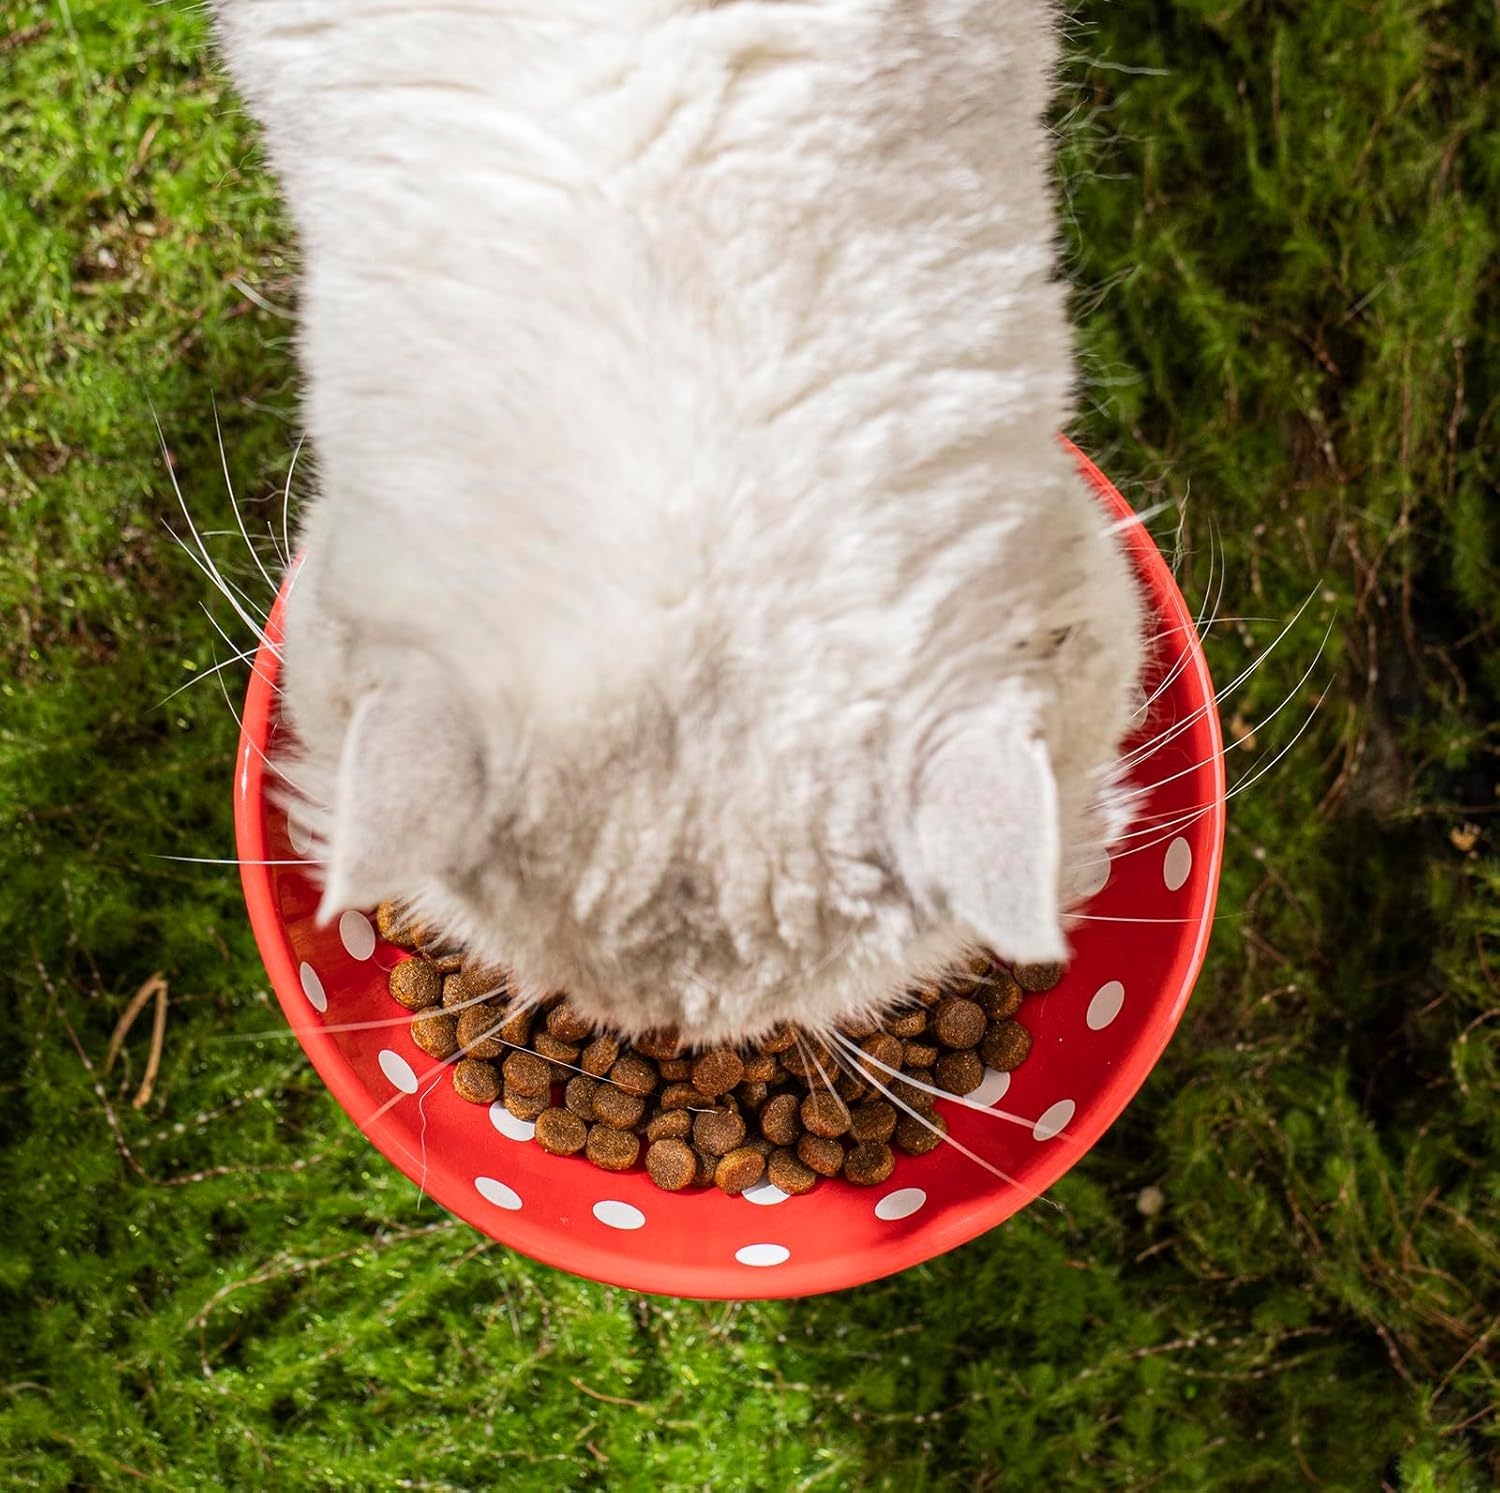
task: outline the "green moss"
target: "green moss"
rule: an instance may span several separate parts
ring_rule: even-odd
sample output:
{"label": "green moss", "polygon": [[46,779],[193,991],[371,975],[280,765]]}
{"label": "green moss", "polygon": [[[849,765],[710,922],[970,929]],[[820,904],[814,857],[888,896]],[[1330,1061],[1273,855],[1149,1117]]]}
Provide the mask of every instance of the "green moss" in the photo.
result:
{"label": "green moss", "polygon": [[[187,497],[207,528],[229,526],[213,413],[256,536],[275,522],[296,432],[288,237],[238,105],[204,57],[200,15],[118,0],[54,7],[20,0],[0,23],[0,670],[0,916],[14,1023],[0,1063],[7,1227],[0,1231],[0,1457],[17,1486],[622,1487],[984,1487],[1480,1489],[1500,1478],[1497,1365],[1500,874],[1493,839],[1497,702],[1497,227],[1496,30],[1484,6],[1395,0],[1353,6],[1190,0],[1081,8],[1059,108],[1067,245],[1088,385],[1078,436],[1136,501],[1182,504],[1181,575],[1194,599],[1221,565],[1226,617],[1308,615],[1225,707],[1252,723],[1291,693],[1331,623],[1326,659],[1255,749],[1279,751],[1329,685],[1309,732],[1263,782],[1235,800],[1216,946],[1185,1026],[1134,1106],[1053,1197],[994,1234],[892,1281],[806,1303],[730,1306],[646,1300],[564,1278],[483,1242],[426,1204],[353,1133],[281,1031],[230,874],[150,858],[228,854],[232,719],[208,672],[226,650],[200,610],[201,578],[161,528],[177,512],[152,421],[153,405]],[[152,1101],[136,1112],[145,1022],[106,1077],[101,1059],[124,1002],[155,968],[172,986],[164,1062]],[[1275,624],[1222,621],[1209,636],[1215,674],[1229,680],[1274,636]],[[242,545],[221,551],[260,596]],[[1147,1184],[1166,1200],[1150,1219],[1135,1204]]]}

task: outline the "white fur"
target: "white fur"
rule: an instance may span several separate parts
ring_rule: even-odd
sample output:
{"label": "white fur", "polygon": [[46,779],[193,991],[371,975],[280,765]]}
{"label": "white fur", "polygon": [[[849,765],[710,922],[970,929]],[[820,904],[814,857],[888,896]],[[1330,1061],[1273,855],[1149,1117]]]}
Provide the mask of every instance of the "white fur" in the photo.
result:
{"label": "white fur", "polygon": [[1141,667],[1139,599],[1116,537],[1053,434],[1068,421],[1073,373],[1064,288],[1056,281],[1046,108],[1055,53],[1055,18],[1044,0],[378,0],[219,0],[221,35],[232,71],[256,110],[301,234],[306,415],[321,473],[287,621],[286,703],[304,749],[284,763],[311,801],[329,861],[328,905],[404,895],[536,991],[565,986],[593,1013],[631,1029],[674,1022],[699,1039],[741,1036],[786,1018],[815,1023],[889,996],[979,939],[1020,960],[1062,956],[1065,889],[1111,831],[1107,784]]}

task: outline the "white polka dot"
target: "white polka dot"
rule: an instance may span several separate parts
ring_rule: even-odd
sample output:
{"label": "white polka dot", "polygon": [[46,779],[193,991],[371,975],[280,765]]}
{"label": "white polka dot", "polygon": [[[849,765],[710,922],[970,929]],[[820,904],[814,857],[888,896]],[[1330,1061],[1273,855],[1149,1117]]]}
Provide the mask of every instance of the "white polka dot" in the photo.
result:
{"label": "white polka dot", "polygon": [[1063,1132],[1073,1119],[1076,1109],[1076,1103],[1070,1099],[1063,1099],[1051,1105],[1033,1125],[1033,1137],[1039,1141],[1048,1141]]}
{"label": "white polka dot", "polygon": [[1102,857],[1081,867],[1075,881],[1075,888],[1078,896],[1084,898],[1092,897],[1104,888],[1109,881],[1112,870],[1112,864],[1108,857]]}
{"label": "white polka dot", "polygon": [[369,920],[363,913],[351,909],[342,913],[338,922],[339,935],[344,947],[352,958],[363,961],[369,959],[374,952],[376,941],[375,931]]}
{"label": "white polka dot", "polygon": [[509,1139],[520,1142],[526,1142],[533,1139],[536,1128],[534,1122],[521,1119],[510,1112],[501,1100],[496,1100],[489,1106],[489,1115],[494,1128],[502,1135]]}
{"label": "white polka dot", "polygon": [[776,1204],[786,1201],[790,1195],[768,1182],[762,1182],[745,1190],[741,1195],[747,1201],[758,1205],[767,1206]]}
{"label": "white polka dot", "polygon": [[1115,1020],[1123,1006],[1125,991],[1122,982],[1114,979],[1101,986],[1091,999],[1086,1012],[1086,1024],[1092,1030],[1099,1031],[1107,1027]]}
{"label": "white polka dot", "polygon": [[882,1197],[875,1206],[876,1216],[883,1220],[892,1221],[903,1219],[917,1212],[926,1203],[927,1195],[921,1188],[906,1188],[894,1191]]}
{"label": "white polka dot", "polygon": [[1170,843],[1164,858],[1163,869],[1164,881],[1168,890],[1175,891],[1181,888],[1188,878],[1192,865],[1192,850],[1187,840],[1179,836]]}
{"label": "white polka dot", "polygon": [[382,1049],[378,1056],[379,1066],[389,1081],[397,1088],[408,1094],[415,1093],[419,1084],[414,1071],[405,1058],[390,1049]]}
{"label": "white polka dot", "polygon": [[787,1247],[774,1243],[756,1243],[743,1246],[735,1252],[735,1257],[738,1262],[751,1266],[772,1266],[782,1263],[789,1258],[790,1252]]}
{"label": "white polka dot", "polygon": [[299,972],[301,987],[307,999],[316,1011],[322,1013],[326,1011],[328,1002],[322,982],[312,966],[305,961],[301,963]]}
{"label": "white polka dot", "polygon": [[967,1096],[970,1101],[982,1105],[990,1105],[999,1101],[1008,1091],[1011,1081],[1011,1073],[986,1068],[980,1085]]}
{"label": "white polka dot", "polygon": [[522,1208],[522,1199],[514,1190],[502,1182],[486,1176],[480,1176],[475,1179],[476,1190],[488,1201],[498,1207],[512,1211]]}
{"label": "white polka dot", "polygon": [[596,1219],[609,1227],[622,1230],[633,1230],[641,1228],[647,1222],[644,1213],[639,1209],[624,1202],[612,1200],[603,1200],[594,1205],[592,1211]]}
{"label": "white polka dot", "polygon": [[307,856],[313,848],[313,841],[310,833],[300,820],[293,816],[289,816],[287,822],[288,841],[298,856]]}

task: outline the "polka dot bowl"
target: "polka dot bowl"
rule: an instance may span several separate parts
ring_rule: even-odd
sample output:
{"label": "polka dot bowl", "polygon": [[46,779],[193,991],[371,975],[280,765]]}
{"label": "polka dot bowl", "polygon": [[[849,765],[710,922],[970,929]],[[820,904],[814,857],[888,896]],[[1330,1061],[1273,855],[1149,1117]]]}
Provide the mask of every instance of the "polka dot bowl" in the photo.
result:
{"label": "polka dot bowl", "polygon": [[[386,990],[386,974],[400,952],[378,939],[368,914],[351,910],[325,930],[313,925],[318,895],[297,829],[268,801],[266,756],[276,739],[275,651],[262,646],[246,699],[234,784],[238,851],[249,914],[274,989],[310,1060],[354,1122],[383,1154],[441,1205],[507,1246],[581,1276],[649,1292],[715,1298],[792,1296],[853,1286],[927,1260],[999,1224],[1055,1184],[1121,1113],[1159,1058],[1188,1001],[1211,930],[1222,845],[1224,790],[1221,735],[1212,688],[1194,623],[1164,561],[1141,525],[1123,529],[1154,613],[1151,709],[1135,743],[1141,819],[1096,878],[1099,885],[1072,930],[1074,956],[1060,985],[1027,999],[1019,1016],[1035,1038],[1031,1054],[1013,1074],[990,1072],[967,1102],[941,1101],[953,1138],[1005,1176],[1001,1179],[949,1145],[918,1158],[899,1155],[893,1176],[875,1188],[825,1181],[804,1197],[787,1197],[766,1183],[734,1199],[706,1189],[668,1195],[640,1172],[606,1174],[580,1158],[550,1158],[533,1142],[533,1128],[499,1107],[474,1106],[457,1097],[444,1069],[418,1051]],[[1099,471],[1079,454],[1080,468],[1108,507],[1124,519],[1131,511]],[[267,634],[279,640],[279,598]]]}

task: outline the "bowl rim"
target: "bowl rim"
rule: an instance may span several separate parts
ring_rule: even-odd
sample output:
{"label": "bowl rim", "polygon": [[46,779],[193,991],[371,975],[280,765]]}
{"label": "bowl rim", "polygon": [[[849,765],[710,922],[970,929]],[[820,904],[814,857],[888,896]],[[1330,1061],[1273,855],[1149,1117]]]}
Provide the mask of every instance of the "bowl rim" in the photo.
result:
{"label": "bowl rim", "polygon": [[[1078,1162],[1122,1114],[1157,1063],[1178,1026],[1204,962],[1213,927],[1225,833],[1225,769],[1221,722],[1197,625],[1168,566],[1142,523],[1122,528],[1154,616],[1184,633],[1190,669],[1204,704],[1214,790],[1207,828],[1209,851],[1204,905],[1190,949],[1181,940],[1163,988],[1177,981],[1178,993],[1170,1010],[1124,1053],[1075,1125],[1051,1144],[1028,1189],[1005,1188],[922,1229],[893,1237],[888,1247],[863,1247],[850,1255],[737,1274],[708,1261],[699,1268],[618,1253],[583,1236],[533,1224],[517,1211],[495,1217],[475,1190],[456,1186],[408,1146],[403,1127],[379,1109],[368,1087],[322,1024],[307,1022],[298,961],[278,912],[266,837],[265,770],[284,608],[296,563],[279,589],[253,663],[241,718],[233,796],[240,876],[252,930],[282,1011],[317,1073],[360,1133],[426,1195],[482,1233],[546,1265],[611,1286],[679,1298],[751,1300],[799,1297],[864,1285],[937,1257],[997,1226],[1050,1188]],[[1059,438],[1098,497],[1124,521],[1135,514],[1102,471],[1066,437]]]}

